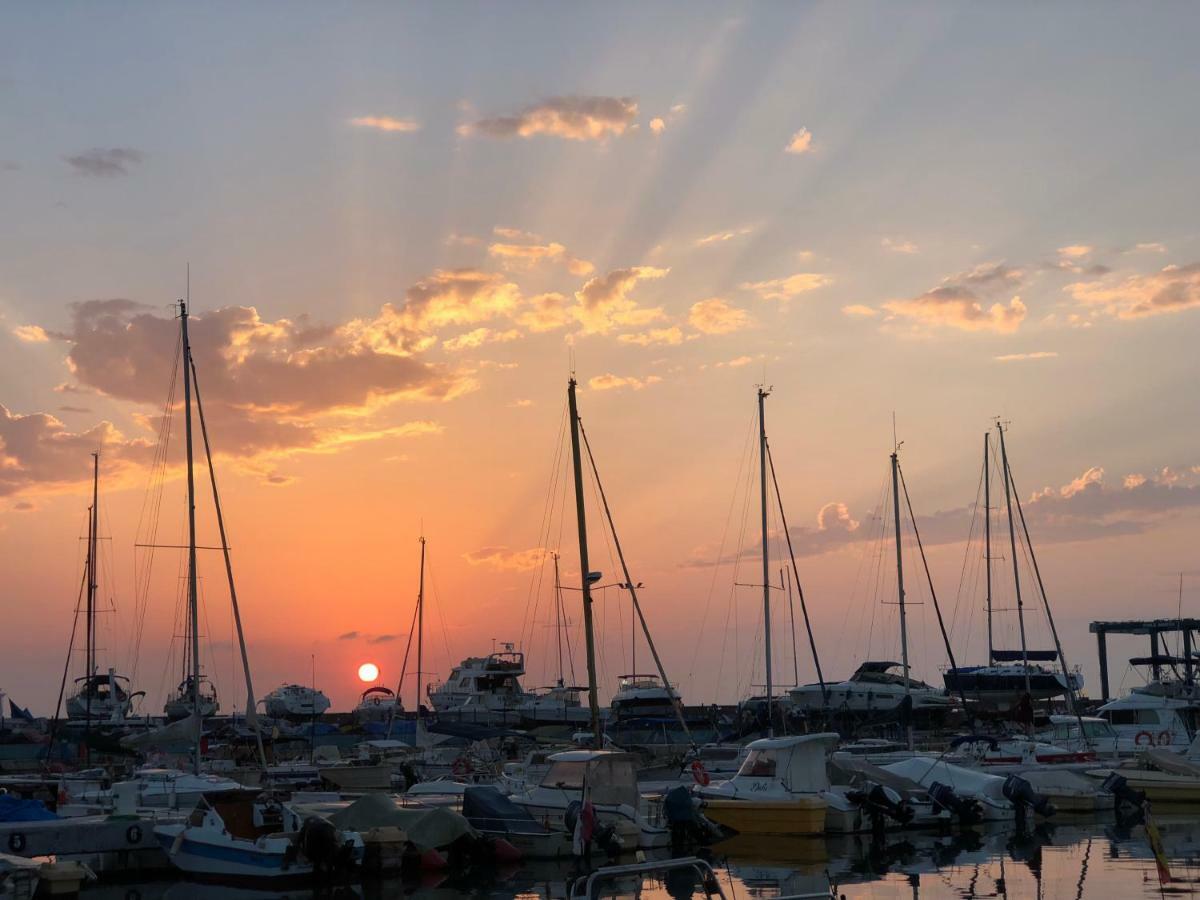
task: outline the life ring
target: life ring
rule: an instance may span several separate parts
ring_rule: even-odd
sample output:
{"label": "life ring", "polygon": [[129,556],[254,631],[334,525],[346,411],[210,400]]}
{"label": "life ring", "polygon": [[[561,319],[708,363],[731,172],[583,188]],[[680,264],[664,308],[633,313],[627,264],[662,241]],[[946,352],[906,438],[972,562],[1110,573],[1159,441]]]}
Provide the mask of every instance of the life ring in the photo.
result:
{"label": "life ring", "polygon": [[700,760],[694,760],[691,764],[691,773],[694,780],[699,786],[709,786],[711,779],[703,764]]}
{"label": "life ring", "polygon": [[473,771],[473,767],[469,759],[464,756],[460,756],[453,761],[452,766],[452,771],[454,775],[459,776],[470,775]]}
{"label": "life ring", "polygon": [[138,844],[142,841],[143,833],[141,827],[135,824],[128,827],[126,834],[126,839],[131,844]]}
{"label": "life ring", "polygon": [[1169,731],[1165,730],[1159,733],[1157,741],[1158,745],[1161,746],[1169,745],[1171,742],[1171,735]]}
{"label": "life ring", "polygon": [[20,853],[26,848],[26,838],[24,834],[19,832],[14,832],[9,836],[8,845],[9,849],[15,853]]}
{"label": "life ring", "polygon": [[1154,736],[1148,731],[1140,731],[1135,738],[1135,746],[1154,746]]}

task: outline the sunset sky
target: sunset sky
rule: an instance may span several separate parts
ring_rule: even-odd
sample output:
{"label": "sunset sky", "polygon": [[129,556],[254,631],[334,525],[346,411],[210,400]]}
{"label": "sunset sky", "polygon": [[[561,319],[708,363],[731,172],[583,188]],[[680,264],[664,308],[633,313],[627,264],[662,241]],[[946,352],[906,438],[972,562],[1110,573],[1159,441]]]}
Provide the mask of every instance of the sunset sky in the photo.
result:
{"label": "sunset sky", "polygon": [[[180,677],[169,657],[184,564],[179,550],[160,550],[146,575],[155,453],[189,263],[194,344],[258,691],[314,677],[341,710],[356,702],[358,664],[374,661],[394,686],[413,614],[421,533],[429,540],[425,681],[504,640],[524,645],[532,688],[556,677],[549,550],[561,549],[564,582],[578,585],[578,555],[562,446],[567,377],[577,372],[580,408],[648,620],[687,702],[734,702],[762,682],[761,599],[759,565],[753,426],[756,384],[769,384],[768,431],[826,676],[846,678],[863,658],[898,658],[893,557],[880,532],[895,418],[902,462],[961,663],[986,653],[972,524],[984,434],[998,416],[1009,424],[1009,457],[1068,656],[1099,695],[1092,619],[1175,614],[1195,610],[1200,587],[1200,427],[1195,416],[1200,326],[1199,9],[1192,4],[253,4],[128,3],[7,6],[0,22],[0,690],[47,715],[57,696],[82,571],[92,451],[102,451],[103,600],[101,665],[132,671],[152,713]],[[238,701],[221,554],[201,551],[206,662],[227,707]],[[908,548],[914,675],[940,684],[945,659],[917,560]],[[628,595],[610,589],[598,595],[603,697],[630,664]],[[184,532],[181,417],[176,409],[156,542],[179,544]],[[591,566],[620,581],[592,496]],[[775,624],[778,682],[793,681],[786,602]],[[1112,640],[1114,688],[1136,682],[1123,663],[1146,645]],[[200,543],[218,544],[207,492],[201,494]],[[1044,618],[1033,609],[1030,642],[1049,647]],[[1011,647],[1016,617],[1003,612],[996,630]],[[565,594],[577,645],[579,593]]]}

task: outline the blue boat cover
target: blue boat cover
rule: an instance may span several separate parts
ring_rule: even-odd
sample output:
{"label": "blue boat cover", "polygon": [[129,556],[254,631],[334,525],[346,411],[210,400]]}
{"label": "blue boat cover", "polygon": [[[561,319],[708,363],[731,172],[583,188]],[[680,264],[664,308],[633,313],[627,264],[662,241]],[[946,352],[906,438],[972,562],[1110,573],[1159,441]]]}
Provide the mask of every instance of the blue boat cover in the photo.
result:
{"label": "blue boat cover", "polygon": [[20,799],[3,793],[0,797],[0,821],[5,823],[54,820],[58,818],[53,812],[49,811],[41,801]]}
{"label": "blue boat cover", "polygon": [[473,786],[465,789],[463,796],[462,814],[476,829],[493,833],[500,832],[525,834],[538,833],[547,833],[547,829],[523,807],[516,804],[492,786]]}

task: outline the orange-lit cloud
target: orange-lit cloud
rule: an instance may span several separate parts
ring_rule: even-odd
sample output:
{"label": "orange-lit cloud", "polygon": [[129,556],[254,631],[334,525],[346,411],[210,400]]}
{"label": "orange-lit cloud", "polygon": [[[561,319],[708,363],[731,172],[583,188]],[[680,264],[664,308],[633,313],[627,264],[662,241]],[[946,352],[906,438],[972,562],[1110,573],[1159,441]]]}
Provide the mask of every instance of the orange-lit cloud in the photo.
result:
{"label": "orange-lit cloud", "polygon": [[763,300],[773,300],[785,303],[799,295],[819,289],[833,283],[830,276],[818,273],[798,273],[787,277],[755,282],[747,282],[740,285],[742,289],[756,292]]}
{"label": "orange-lit cloud", "polygon": [[919,247],[913,242],[908,240],[886,237],[880,242],[883,249],[896,253],[907,255],[914,255],[919,253]]}
{"label": "orange-lit cloud", "polygon": [[620,136],[631,126],[638,114],[638,104],[634,98],[626,97],[584,96],[560,96],[550,98],[524,108],[514,115],[486,118],[458,126],[458,133],[463,136],[480,135],[496,138],[522,137],[529,138],[538,135],[547,135],[575,141],[602,141],[612,136]]}
{"label": "orange-lit cloud", "polygon": [[785,148],[785,152],[792,154],[802,154],[812,152],[812,148],[813,136],[807,127],[803,127],[796,131],[792,136]]}
{"label": "orange-lit cloud", "polygon": [[1036,360],[1055,358],[1059,355],[1056,351],[1035,351],[1032,352],[998,355],[993,358],[1000,362],[1008,362]]}
{"label": "orange-lit cloud", "polygon": [[874,317],[878,314],[877,310],[869,306],[861,304],[852,304],[841,307],[841,310],[843,314],[848,316],[862,318]]}
{"label": "orange-lit cloud", "polygon": [[1108,276],[1093,280],[1076,282],[1063,289],[1082,305],[1096,308],[1117,318],[1128,319],[1182,311],[1200,306],[1200,262],[1183,266],[1169,265],[1158,272],[1146,275]]}
{"label": "orange-lit cloud", "polygon": [[489,546],[463,554],[463,558],[472,566],[484,566],[499,571],[525,572],[535,569],[543,564],[549,551],[544,548],[538,547],[515,551],[505,546]]}
{"label": "orange-lit cloud", "polygon": [[563,294],[551,292],[531,297],[525,307],[516,317],[516,321],[533,332],[543,332],[565,327],[574,320],[571,302]]}
{"label": "orange-lit cloud", "polygon": [[753,320],[747,311],[731,304],[719,296],[696,302],[690,307],[688,317],[689,324],[698,331],[711,335],[728,334],[749,327]]}
{"label": "orange-lit cloud", "polygon": [[555,242],[544,244],[531,244],[501,243],[497,242],[489,245],[488,249],[489,255],[500,260],[502,266],[508,269],[528,270],[544,262],[554,262],[564,264],[570,274],[580,277],[590,275],[594,270],[594,265],[586,260],[571,256],[563,245]]}
{"label": "orange-lit cloud", "polygon": [[1089,245],[1078,244],[1065,246],[1058,248],[1058,252],[1059,256],[1071,259],[1080,259],[1089,255],[1093,252],[1094,248]]}
{"label": "orange-lit cloud", "polygon": [[588,382],[588,387],[593,390],[601,391],[628,388],[634,390],[641,390],[646,387],[662,381],[661,377],[652,375],[641,379],[630,376],[620,376],[610,373],[606,373],[601,375],[590,378]]}
{"label": "orange-lit cloud", "polygon": [[992,331],[998,333],[1011,333],[1017,331],[1028,310],[1019,297],[1013,297],[1006,305],[997,301],[985,309],[981,297],[1015,287],[1022,282],[1022,271],[1000,263],[987,263],[945,279],[940,286],[910,299],[894,300],[884,303],[882,308],[894,316],[908,319],[918,326],[946,327],[969,331]]}
{"label": "orange-lit cloud", "polygon": [[738,229],[725,231],[716,232],[702,237],[695,241],[695,245],[699,247],[712,245],[727,242],[741,236],[749,235],[753,231],[752,227],[747,226]]}
{"label": "orange-lit cloud", "polygon": [[589,280],[575,295],[579,305],[575,312],[586,334],[605,334],[619,327],[640,327],[663,318],[664,314],[660,307],[646,308],[641,306],[629,295],[640,281],[660,279],[669,274],[669,269],[646,266],[639,266],[613,270],[602,276],[597,276]]}
{"label": "orange-lit cloud", "polygon": [[657,135],[662,133],[666,128],[666,123],[662,117],[655,117],[650,120],[649,125],[651,132]]}
{"label": "orange-lit cloud", "polygon": [[640,346],[665,345],[671,346],[681,344],[684,338],[681,329],[675,325],[666,328],[649,330],[645,332],[618,335],[618,342]]}
{"label": "orange-lit cloud", "polygon": [[11,331],[13,335],[23,342],[30,343],[37,343],[48,342],[50,339],[48,334],[41,326],[35,325],[22,325],[13,327]]}
{"label": "orange-lit cloud", "polygon": [[443,347],[450,352],[477,348],[488,343],[504,343],[520,339],[523,335],[519,330],[511,329],[499,331],[485,327],[481,327],[449,339],[443,342]]}
{"label": "orange-lit cloud", "polygon": [[421,128],[420,123],[410,118],[396,118],[388,116],[363,116],[350,119],[350,124],[356,127],[376,130],[391,133],[409,133],[417,131]]}

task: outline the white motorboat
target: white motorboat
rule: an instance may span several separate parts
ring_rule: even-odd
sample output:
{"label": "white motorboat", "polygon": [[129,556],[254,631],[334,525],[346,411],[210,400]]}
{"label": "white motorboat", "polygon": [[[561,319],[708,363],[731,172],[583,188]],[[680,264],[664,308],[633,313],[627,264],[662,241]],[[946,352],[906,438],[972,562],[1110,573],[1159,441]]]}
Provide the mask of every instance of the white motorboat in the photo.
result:
{"label": "white motorboat", "polygon": [[598,823],[616,826],[618,837],[643,849],[670,846],[670,830],[664,817],[661,800],[641,796],[636,777],[636,757],[631,754],[606,750],[572,750],[554,754],[549,758],[550,767],[539,784],[514,795],[513,801],[527,810],[550,829],[572,831],[567,825],[568,810],[577,808],[584,800],[586,792],[594,806]]}
{"label": "white motorboat", "polygon": [[619,676],[618,689],[611,701],[611,718],[617,721],[640,718],[674,718],[676,714],[676,705],[680,698],[677,689],[673,686],[665,685],[657,674],[633,674]]}
{"label": "white motorboat", "polygon": [[590,722],[590,709],[582,703],[581,696],[587,689],[582,687],[557,684],[550,687],[526,693],[525,698],[518,706],[518,713],[522,722],[529,726],[560,725],[565,724],[578,725]]}
{"label": "white motorboat", "polygon": [[[188,674],[164,705],[164,712],[169,720],[176,720],[185,718],[193,713],[197,700],[193,697],[192,676]],[[215,715],[220,708],[215,688],[207,678],[201,677],[198,701],[200,717],[205,718]]]}
{"label": "white motorboat", "polygon": [[403,704],[399,701],[394,692],[386,687],[377,685],[368,688],[363,692],[354,711],[355,718],[360,722],[386,722],[395,715],[403,713]]}
{"label": "white motorboat", "polygon": [[825,824],[827,832],[844,834],[870,831],[914,828],[940,828],[952,822],[955,814],[951,808],[934,802],[926,788],[914,781],[881,768],[853,754],[834,752],[830,758],[831,779],[836,777],[839,783],[832,786],[824,795],[828,805]]}
{"label": "white motorboat", "polygon": [[[916,782],[928,790],[932,799],[956,811],[960,818],[969,818],[968,814],[959,806],[959,801],[974,802],[976,821],[1010,821],[1016,816],[1018,804],[1028,806],[1040,815],[1053,815],[1053,804],[1034,792],[1028,782],[1016,774],[1004,777],[948,763],[936,758],[915,757],[882,766],[888,771]],[[956,799],[952,801],[938,788],[948,788]]]}
{"label": "white motorboat", "polygon": [[[1052,744],[1060,748],[1076,751],[1092,751],[1099,757],[1110,757],[1120,754],[1120,735],[1108,720],[1093,716],[1051,715],[1045,724],[1037,729],[1034,736],[1040,742]],[[1079,730],[1081,721],[1083,731]]]}
{"label": "white motorboat", "polygon": [[361,863],[364,850],[362,838],[357,832],[339,830],[327,821],[317,818],[304,819],[288,805],[271,799],[256,799],[252,794],[242,793],[203,797],[185,823],[155,826],[155,834],[172,865],[191,875],[236,879],[264,880],[310,876],[317,870],[344,869]]}
{"label": "white motorboat", "polygon": [[503,651],[492,653],[485,657],[469,657],[453,668],[450,677],[443,682],[428,686],[428,698],[441,719],[470,721],[482,724],[516,724],[520,719],[520,709],[527,696],[519,681],[525,670],[523,653],[515,650],[513,644],[505,643]]}
{"label": "white motorboat", "polygon": [[322,692],[314,688],[296,684],[285,684],[267,694],[262,701],[267,715],[275,718],[294,719],[304,719],[318,716],[330,708],[330,701]]}
{"label": "white motorboat", "polygon": [[1192,739],[1188,721],[1196,705],[1190,701],[1136,691],[1104,704],[1096,711],[1096,715],[1109,723],[1117,735],[1117,749],[1120,754],[1134,754],[1153,747],[1182,752],[1190,745]]}
{"label": "white motorboat", "polygon": [[[792,688],[789,693],[793,709],[808,712],[816,712],[828,708],[856,713],[890,712],[899,708],[906,695],[906,690],[902,664],[894,661],[868,661],[863,663],[849,679],[840,683],[810,684]],[[907,692],[912,696],[913,710],[951,710],[956,701],[942,690],[910,677]]]}
{"label": "white motorboat", "polygon": [[135,770],[131,779],[109,784],[106,774],[98,769],[63,778],[59,781],[57,811],[61,817],[73,817],[126,811],[136,809],[160,809],[191,810],[206,793],[241,790],[243,786],[236,781],[214,774],[196,774],[168,768],[144,767]]}

